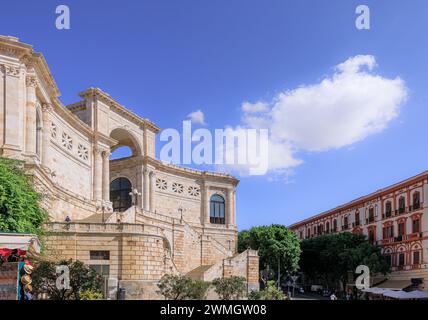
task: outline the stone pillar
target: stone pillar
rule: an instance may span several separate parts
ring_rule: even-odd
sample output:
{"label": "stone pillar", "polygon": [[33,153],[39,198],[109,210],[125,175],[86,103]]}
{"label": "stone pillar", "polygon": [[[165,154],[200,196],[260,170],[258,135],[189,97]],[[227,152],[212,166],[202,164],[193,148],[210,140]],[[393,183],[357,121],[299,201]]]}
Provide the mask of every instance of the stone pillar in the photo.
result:
{"label": "stone pillar", "polygon": [[143,175],[144,179],[143,184],[144,185],[143,190],[144,203],[143,203],[145,212],[150,210],[149,203],[149,172],[147,168],[144,168],[143,171]]}
{"label": "stone pillar", "polygon": [[237,215],[236,208],[236,188],[233,192],[233,197],[232,195],[233,203],[233,210],[232,223],[235,227],[237,225],[236,220],[236,213]]}
{"label": "stone pillar", "polygon": [[1,72],[0,73],[1,78],[0,83],[1,87],[0,92],[1,96],[0,99],[0,128],[3,136],[0,138],[1,144],[0,146],[3,157],[7,157],[20,158],[23,150],[25,150],[24,139],[26,133],[23,124],[22,117],[25,117],[25,110],[23,115],[22,113],[22,109],[20,105],[17,93],[20,91],[20,78],[21,70],[19,67],[8,65],[0,65]]}
{"label": "stone pillar", "polygon": [[35,75],[27,75],[26,80],[26,112],[25,110],[26,118],[26,123],[25,150],[27,154],[32,156],[36,155],[37,149],[36,150],[37,142],[37,124],[36,117],[37,119],[36,110],[36,93],[37,81]]}
{"label": "stone pillar", "polygon": [[43,125],[42,150],[42,163],[45,167],[49,167],[48,156],[49,152],[50,140],[51,136],[50,129],[50,114],[52,111],[52,106],[48,104],[44,104],[42,107],[43,116],[42,114]]}
{"label": "stone pillar", "polygon": [[110,197],[110,184],[109,167],[109,163],[110,151],[106,151],[102,152],[102,196],[103,200],[109,202],[110,200],[109,195]]}
{"label": "stone pillar", "polygon": [[156,175],[154,171],[151,171],[150,174],[150,192],[149,209],[152,213],[154,210],[154,203],[155,189],[155,185]]}
{"label": "stone pillar", "polygon": [[230,187],[227,191],[227,206],[226,213],[227,211],[226,221],[226,225],[233,225],[234,208],[233,203],[233,189],[231,188]]}
{"label": "stone pillar", "polygon": [[102,198],[102,151],[98,146],[94,146],[94,153],[93,151],[94,158],[94,162],[93,183],[93,196],[94,200],[101,200]]}
{"label": "stone pillar", "polygon": [[204,213],[205,217],[204,222],[205,224],[209,224],[210,222],[210,196],[209,187],[208,185],[204,185],[203,195],[204,197]]}

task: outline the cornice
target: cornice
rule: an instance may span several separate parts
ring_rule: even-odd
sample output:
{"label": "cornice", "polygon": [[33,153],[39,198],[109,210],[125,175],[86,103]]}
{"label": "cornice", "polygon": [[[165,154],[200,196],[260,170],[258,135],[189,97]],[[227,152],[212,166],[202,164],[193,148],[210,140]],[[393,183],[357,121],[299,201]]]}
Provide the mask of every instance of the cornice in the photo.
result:
{"label": "cornice", "polygon": [[176,174],[180,174],[190,176],[190,177],[205,180],[212,180],[219,181],[227,183],[232,183],[235,187],[239,182],[239,180],[233,176],[228,174],[197,170],[193,169],[165,163],[157,159],[145,156],[145,162],[155,167],[157,170],[170,172]]}
{"label": "cornice", "polygon": [[424,171],[424,172],[384,188],[378,190],[369,194],[350,201],[337,207],[322,213],[316,215],[293,224],[287,227],[294,230],[300,227],[309,223],[312,223],[318,220],[326,218],[352,210],[369,202],[376,200],[381,201],[383,196],[386,196],[396,191],[401,189],[410,187],[419,182],[424,182],[424,180],[428,178],[428,171]]}
{"label": "cornice", "polygon": [[17,58],[25,65],[29,68],[34,68],[36,72],[40,77],[43,81],[51,97],[59,97],[60,93],[56,83],[44,58],[42,54],[34,51],[33,46],[20,42],[17,38],[9,36],[0,36],[0,53]]}
{"label": "cornice", "polygon": [[96,98],[106,104],[116,112],[135,123],[143,128],[147,128],[157,134],[161,130],[154,123],[147,119],[142,118],[122,105],[120,104],[109,95],[98,88],[90,88],[80,93],[79,92],[79,96],[85,99],[91,99]]}

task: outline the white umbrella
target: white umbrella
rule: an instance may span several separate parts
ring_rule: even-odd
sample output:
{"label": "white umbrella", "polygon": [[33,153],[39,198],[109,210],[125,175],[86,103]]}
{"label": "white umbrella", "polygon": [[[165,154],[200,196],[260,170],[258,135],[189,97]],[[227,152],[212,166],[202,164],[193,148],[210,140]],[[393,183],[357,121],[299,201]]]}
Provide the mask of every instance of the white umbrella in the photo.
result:
{"label": "white umbrella", "polygon": [[415,291],[408,292],[407,295],[408,299],[428,299],[428,292],[426,291],[415,290]]}
{"label": "white umbrella", "polygon": [[383,293],[383,296],[398,299],[409,299],[409,293],[401,290],[397,291],[388,290]]}
{"label": "white umbrella", "polygon": [[371,288],[364,289],[361,291],[374,294],[382,294],[387,291],[390,291],[387,289],[375,287],[373,287]]}

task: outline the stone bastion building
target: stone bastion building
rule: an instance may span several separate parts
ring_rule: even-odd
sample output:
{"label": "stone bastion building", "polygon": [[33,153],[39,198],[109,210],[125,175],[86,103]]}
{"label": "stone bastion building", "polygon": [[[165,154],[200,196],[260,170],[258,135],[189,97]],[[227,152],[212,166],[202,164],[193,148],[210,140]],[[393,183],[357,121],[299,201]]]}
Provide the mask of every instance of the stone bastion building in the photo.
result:
{"label": "stone bastion building", "polygon": [[[22,160],[38,191],[42,194],[43,204],[51,217],[47,227],[46,250],[55,257],[78,259],[91,266],[105,278],[104,288],[106,296],[114,297],[117,288],[125,288],[127,298],[156,298],[157,281],[166,273],[177,273],[208,281],[221,276],[237,275],[246,277],[249,291],[258,288],[258,253],[250,250],[237,254],[236,202],[235,197],[238,179],[226,174],[204,172],[166,164],[155,158],[156,135],[160,130],[154,123],[135,114],[98,88],[91,88],[80,93],[80,101],[65,107],[59,100],[60,93],[42,54],[35,52],[31,46],[23,43],[14,37],[0,36],[0,156]],[[122,146],[128,146],[132,151],[132,156],[110,161],[111,152]]]}

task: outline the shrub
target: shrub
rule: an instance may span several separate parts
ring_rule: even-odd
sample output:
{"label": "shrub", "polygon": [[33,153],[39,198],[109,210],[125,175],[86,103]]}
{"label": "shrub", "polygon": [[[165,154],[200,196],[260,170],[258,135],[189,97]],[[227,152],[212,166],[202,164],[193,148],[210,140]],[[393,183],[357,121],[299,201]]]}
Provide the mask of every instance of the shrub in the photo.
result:
{"label": "shrub", "polygon": [[210,283],[200,280],[193,280],[190,278],[179,275],[167,274],[163,276],[158,284],[158,293],[165,297],[165,299],[170,300],[176,300],[193,299],[200,300],[204,299]]}
{"label": "shrub", "polygon": [[213,280],[212,284],[214,287],[216,292],[221,300],[225,300],[238,299],[245,295],[246,287],[246,280],[244,277],[234,276],[224,278],[217,278]]}
{"label": "shrub", "polygon": [[275,284],[275,281],[269,281],[267,282],[267,286],[264,290],[258,291],[251,291],[248,296],[249,300],[283,300],[287,299],[287,295],[277,288]]}
{"label": "shrub", "polygon": [[88,288],[90,289],[86,289],[80,292],[80,299],[83,300],[101,300],[103,299],[103,295],[101,291],[98,290],[93,288]]}
{"label": "shrub", "polygon": [[[79,261],[74,261],[70,260],[57,262],[47,261],[42,261],[38,262],[32,274],[32,284],[35,297],[42,295],[47,295],[52,300],[80,300],[80,293],[89,290],[99,291],[101,287],[101,278],[93,269]],[[61,265],[68,266],[69,270],[70,284],[70,289],[58,289],[56,283],[58,276],[56,273],[56,267]]]}

